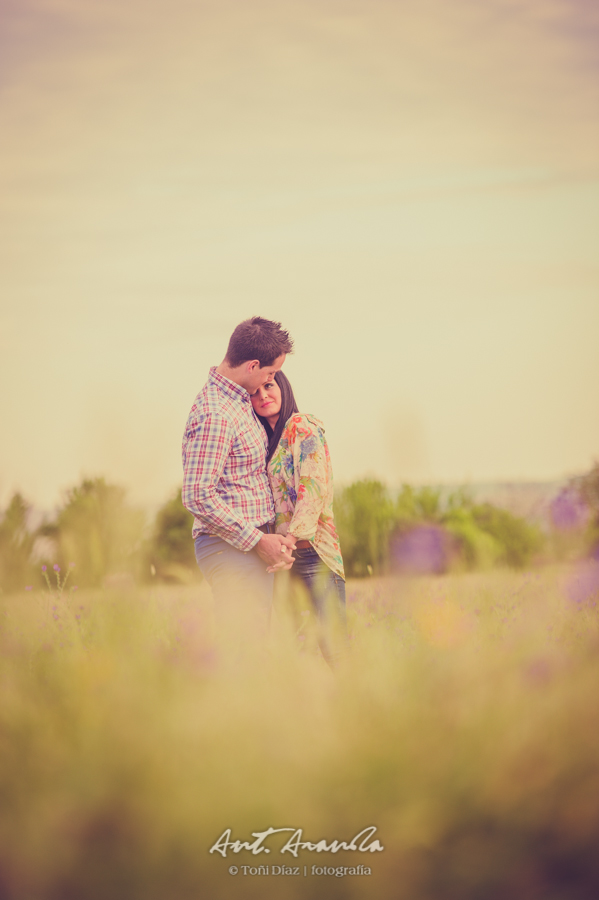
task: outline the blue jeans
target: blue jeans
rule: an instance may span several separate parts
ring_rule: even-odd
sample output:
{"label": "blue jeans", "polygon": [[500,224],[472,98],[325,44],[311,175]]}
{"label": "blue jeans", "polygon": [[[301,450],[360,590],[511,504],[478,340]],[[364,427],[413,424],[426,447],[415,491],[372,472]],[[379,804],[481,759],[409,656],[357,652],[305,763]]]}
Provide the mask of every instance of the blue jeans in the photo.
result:
{"label": "blue jeans", "polygon": [[221,643],[225,643],[232,656],[239,656],[243,649],[251,651],[252,646],[263,644],[268,631],[274,586],[274,575],[266,572],[266,564],[253,549],[247,552],[240,551],[219,537],[201,534],[195,538],[195,557],[202,574],[209,584],[213,594],[218,635]]}
{"label": "blue jeans", "polygon": [[306,591],[311,605],[316,615],[317,622],[318,642],[323,656],[332,668],[336,668],[347,650],[347,630],[345,584],[344,579],[327,567],[313,547],[296,549],[293,553],[295,561],[291,570],[291,584],[297,586],[301,584]]}

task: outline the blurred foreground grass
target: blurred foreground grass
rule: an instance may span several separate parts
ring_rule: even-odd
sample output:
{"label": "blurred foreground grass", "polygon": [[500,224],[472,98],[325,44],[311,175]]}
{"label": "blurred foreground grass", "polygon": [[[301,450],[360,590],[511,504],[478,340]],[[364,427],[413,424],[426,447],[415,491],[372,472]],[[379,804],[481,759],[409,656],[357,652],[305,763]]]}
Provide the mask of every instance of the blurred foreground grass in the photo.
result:
{"label": "blurred foreground grass", "polygon": [[[242,670],[225,671],[213,647],[210,598],[205,586],[65,592],[64,597],[32,592],[0,597],[0,899],[7,900],[197,900],[204,898],[345,898],[586,900],[599,894],[599,634],[595,582],[586,569],[563,567],[522,573],[508,571],[405,580],[377,579],[347,583],[352,655],[348,669],[336,675],[289,634],[282,611],[276,616],[268,659]],[[239,841],[268,828],[302,828],[304,841],[348,840],[372,824],[385,852],[278,853],[287,836],[272,835],[269,856],[207,852],[227,827]],[[300,865],[300,876],[228,875],[232,865]],[[372,875],[303,877],[303,866],[352,866],[370,866]]]}

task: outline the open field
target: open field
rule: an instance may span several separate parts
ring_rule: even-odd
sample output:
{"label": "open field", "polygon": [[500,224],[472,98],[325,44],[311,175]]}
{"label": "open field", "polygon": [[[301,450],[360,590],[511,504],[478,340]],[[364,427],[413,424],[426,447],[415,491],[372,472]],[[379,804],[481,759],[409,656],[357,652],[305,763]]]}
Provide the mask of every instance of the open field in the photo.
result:
{"label": "open field", "polygon": [[[352,653],[346,668],[336,675],[289,630],[282,612],[275,618],[269,654],[241,669],[223,667],[213,644],[210,600],[205,586],[106,589],[102,591],[29,592],[0,597],[0,897],[5,900],[198,900],[205,898],[392,898],[396,900],[519,900],[582,900],[599,895],[599,703],[599,621],[596,571],[591,564],[520,572],[500,571],[408,580],[372,579],[347,583]],[[207,852],[228,827],[234,841],[271,827],[302,829],[302,842],[349,840],[368,826],[375,826],[384,852],[280,852],[292,831],[268,837],[269,854]],[[299,866],[299,875],[244,875],[241,866]],[[372,875],[311,875],[312,867],[353,867],[370,866]]]}

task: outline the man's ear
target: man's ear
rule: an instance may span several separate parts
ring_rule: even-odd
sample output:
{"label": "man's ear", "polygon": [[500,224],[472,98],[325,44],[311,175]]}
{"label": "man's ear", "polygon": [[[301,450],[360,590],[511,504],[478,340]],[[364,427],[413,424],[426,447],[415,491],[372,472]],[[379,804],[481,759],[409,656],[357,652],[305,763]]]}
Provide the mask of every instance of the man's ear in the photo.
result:
{"label": "man's ear", "polygon": [[261,367],[260,365],[260,361],[258,360],[251,360],[246,363],[246,369],[248,373],[250,373]]}

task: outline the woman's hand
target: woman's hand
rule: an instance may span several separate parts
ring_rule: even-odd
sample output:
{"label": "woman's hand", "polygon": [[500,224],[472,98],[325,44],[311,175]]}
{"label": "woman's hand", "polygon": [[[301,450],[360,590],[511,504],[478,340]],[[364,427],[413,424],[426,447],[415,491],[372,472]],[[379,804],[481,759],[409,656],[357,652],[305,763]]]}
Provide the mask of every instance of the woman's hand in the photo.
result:
{"label": "woman's hand", "polygon": [[291,556],[291,551],[296,549],[295,540],[293,538],[293,545],[281,545],[281,557],[279,561],[273,565],[267,568],[267,572],[272,573],[279,571],[291,569],[295,559]]}
{"label": "woman's hand", "polygon": [[295,549],[296,543],[294,537],[277,534],[264,534],[258,543],[255,548],[261,559],[268,564],[267,571],[272,572],[291,568],[294,562],[291,552]]}

